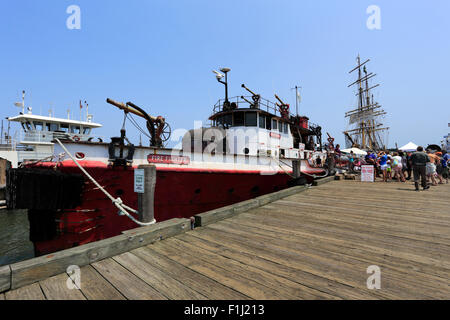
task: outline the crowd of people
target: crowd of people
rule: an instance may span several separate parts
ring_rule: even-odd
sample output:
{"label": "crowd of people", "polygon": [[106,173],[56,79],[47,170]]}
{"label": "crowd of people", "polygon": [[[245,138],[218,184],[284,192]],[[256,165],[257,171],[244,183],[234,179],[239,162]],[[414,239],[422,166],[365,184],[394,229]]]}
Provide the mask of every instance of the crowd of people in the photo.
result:
{"label": "crowd of people", "polygon": [[373,165],[375,173],[374,179],[380,178],[385,182],[392,180],[396,180],[399,182],[405,182],[412,179],[414,180],[416,190],[419,191],[419,182],[424,190],[439,184],[448,183],[449,173],[449,164],[450,156],[446,151],[436,152],[429,150],[424,151],[423,147],[418,147],[415,152],[404,152],[400,151],[396,152],[382,151],[375,153],[370,150],[364,158],[360,158],[351,152],[348,156],[348,167],[352,172],[355,167],[363,165]]}

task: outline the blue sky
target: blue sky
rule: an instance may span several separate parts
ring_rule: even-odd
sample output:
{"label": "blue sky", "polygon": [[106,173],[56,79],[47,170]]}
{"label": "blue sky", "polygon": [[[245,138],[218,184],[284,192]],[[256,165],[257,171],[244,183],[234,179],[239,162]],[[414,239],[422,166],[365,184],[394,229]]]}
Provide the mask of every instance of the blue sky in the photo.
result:
{"label": "blue sky", "polygon": [[[79,100],[87,100],[95,121],[104,125],[96,134],[107,137],[118,135],[123,119],[120,111],[105,103],[107,97],[122,101],[133,101],[153,115],[163,115],[173,128],[192,128],[194,120],[207,120],[215,101],[223,97],[223,86],[218,84],[210,70],[225,66],[232,69],[229,78],[231,96],[242,95],[241,82],[272,101],[275,92],[295,108],[294,92],[290,89],[296,85],[302,86],[302,102],[299,110],[342,143],[344,139],[342,132],[347,126],[343,115],[356,104],[354,92],[346,86],[356,79],[347,73],[355,64],[358,53],[363,59],[370,58],[369,70],[377,74],[376,81],[382,84],[375,91],[375,96],[388,114],[386,122],[390,127],[389,146],[405,144],[411,140],[418,144],[438,143],[449,130],[450,114],[449,108],[450,44],[448,37],[450,30],[450,4],[449,0],[423,1],[348,0],[344,1],[255,0],[227,1],[196,0],[188,1],[148,0],[107,1],[103,0],[39,0],[4,0],[0,6],[1,41],[0,60],[0,117],[4,118],[19,113],[13,102],[20,100],[22,88],[27,91],[27,100],[34,113],[47,115],[51,104],[56,116],[66,117],[68,107],[79,119]],[[73,4],[81,7],[81,30],[66,29],[67,7]],[[366,26],[368,5],[378,5],[381,10],[381,30],[369,30]],[[139,139],[136,131],[129,123],[129,135],[135,142]]]}

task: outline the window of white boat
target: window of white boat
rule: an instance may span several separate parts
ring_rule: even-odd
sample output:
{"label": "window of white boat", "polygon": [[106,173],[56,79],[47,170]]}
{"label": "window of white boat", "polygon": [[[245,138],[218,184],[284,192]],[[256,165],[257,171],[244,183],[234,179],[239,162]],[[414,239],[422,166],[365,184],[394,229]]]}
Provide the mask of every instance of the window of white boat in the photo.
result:
{"label": "window of white boat", "polygon": [[288,124],[287,123],[283,123],[283,131],[284,133],[288,133]]}
{"label": "window of white boat", "polygon": [[33,128],[30,122],[28,121],[27,121],[23,124],[21,125],[24,126],[25,126],[24,129],[26,131],[32,130]]}
{"label": "window of white boat", "polygon": [[46,127],[47,131],[57,131],[59,128],[57,123],[46,123]]}
{"label": "window of white boat", "polygon": [[68,131],[69,133],[69,125],[67,124],[61,124],[60,127],[59,131],[67,133]]}
{"label": "window of white boat", "polygon": [[75,134],[79,134],[81,133],[80,128],[80,126],[76,126],[72,125],[70,127],[70,132]]}
{"label": "window of white boat", "polygon": [[88,135],[90,134],[91,130],[91,128],[85,127],[83,127],[83,134]]}
{"label": "window of white boat", "polygon": [[272,119],[272,127],[274,130],[278,130],[277,125],[277,120],[276,119]]}
{"label": "window of white boat", "polygon": [[266,116],[261,114],[259,114],[259,127],[264,129],[265,127],[266,120]]}
{"label": "window of white boat", "polygon": [[35,129],[39,131],[43,131],[44,127],[44,126],[43,122],[41,122],[35,121],[34,124]]}
{"label": "window of white boat", "polygon": [[255,112],[246,112],[245,115],[245,126],[250,127],[256,127],[257,125],[257,113]]}

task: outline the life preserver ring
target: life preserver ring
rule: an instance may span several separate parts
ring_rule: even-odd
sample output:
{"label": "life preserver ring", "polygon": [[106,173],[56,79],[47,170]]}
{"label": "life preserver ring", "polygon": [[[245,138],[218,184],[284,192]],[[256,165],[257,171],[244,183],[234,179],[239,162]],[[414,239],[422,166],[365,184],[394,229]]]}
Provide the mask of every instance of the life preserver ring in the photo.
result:
{"label": "life preserver ring", "polygon": [[72,140],[76,142],[80,141],[80,137],[76,136],[74,136],[73,135]]}

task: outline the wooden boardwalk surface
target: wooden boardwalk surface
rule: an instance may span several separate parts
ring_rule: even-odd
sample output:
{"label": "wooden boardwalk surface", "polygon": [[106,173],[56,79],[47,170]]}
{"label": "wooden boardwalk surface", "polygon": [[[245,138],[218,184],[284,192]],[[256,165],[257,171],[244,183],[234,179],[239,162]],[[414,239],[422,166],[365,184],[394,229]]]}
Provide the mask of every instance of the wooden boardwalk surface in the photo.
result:
{"label": "wooden boardwalk surface", "polygon": [[[355,181],[334,181],[207,226],[85,266],[81,268],[81,290],[69,290],[66,285],[68,274],[62,274],[0,295],[1,299],[228,299],[450,299],[450,185],[441,185],[422,192],[415,192],[411,183],[383,183],[365,184]],[[365,270],[373,264],[381,269],[381,290],[368,290],[366,283],[369,276]]]}

